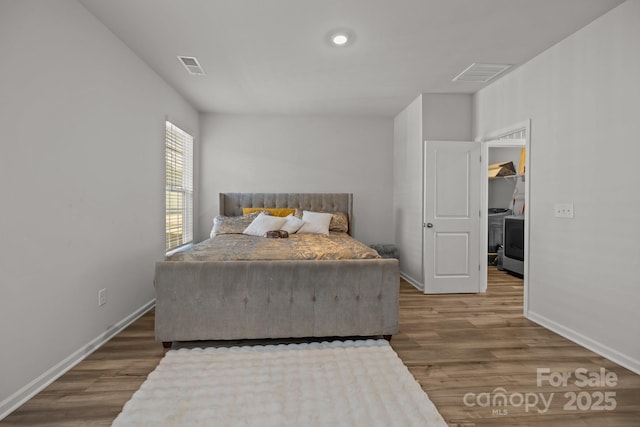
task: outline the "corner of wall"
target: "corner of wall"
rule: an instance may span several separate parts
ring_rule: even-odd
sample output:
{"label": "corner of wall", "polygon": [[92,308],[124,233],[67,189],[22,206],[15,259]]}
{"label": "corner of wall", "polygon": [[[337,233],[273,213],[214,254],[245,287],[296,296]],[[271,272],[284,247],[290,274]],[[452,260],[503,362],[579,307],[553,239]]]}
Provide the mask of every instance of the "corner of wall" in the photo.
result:
{"label": "corner of wall", "polygon": [[423,140],[439,140],[468,141],[472,140],[474,119],[473,116],[473,98],[472,94],[436,94],[422,93]]}

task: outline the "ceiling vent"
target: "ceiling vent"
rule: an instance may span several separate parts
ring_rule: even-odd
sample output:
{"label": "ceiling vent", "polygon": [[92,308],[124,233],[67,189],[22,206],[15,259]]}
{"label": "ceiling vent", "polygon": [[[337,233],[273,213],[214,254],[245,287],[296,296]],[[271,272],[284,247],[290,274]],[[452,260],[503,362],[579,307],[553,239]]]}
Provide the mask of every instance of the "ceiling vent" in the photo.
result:
{"label": "ceiling vent", "polygon": [[508,69],[512,67],[512,65],[506,64],[486,64],[474,63],[468,67],[461,73],[455,77],[452,81],[458,81],[471,82],[484,83],[491,80]]}
{"label": "ceiling vent", "polygon": [[204,75],[205,73],[198,61],[195,57],[178,56],[178,58],[190,74],[197,75]]}

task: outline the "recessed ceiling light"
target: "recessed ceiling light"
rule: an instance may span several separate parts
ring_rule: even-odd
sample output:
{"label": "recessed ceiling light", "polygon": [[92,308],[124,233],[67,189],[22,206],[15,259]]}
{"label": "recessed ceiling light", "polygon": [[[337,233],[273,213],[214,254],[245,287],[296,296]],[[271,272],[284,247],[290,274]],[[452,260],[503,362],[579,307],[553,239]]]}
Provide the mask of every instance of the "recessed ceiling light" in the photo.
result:
{"label": "recessed ceiling light", "polygon": [[334,34],[331,39],[333,44],[340,46],[345,45],[348,41],[348,37],[346,34],[342,34],[338,33],[340,34]]}
{"label": "recessed ceiling light", "polygon": [[336,30],[329,33],[329,38],[328,36],[329,43],[333,46],[339,47],[343,47],[349,45],[353,43],[354,37],[352,33],[346,30]]}

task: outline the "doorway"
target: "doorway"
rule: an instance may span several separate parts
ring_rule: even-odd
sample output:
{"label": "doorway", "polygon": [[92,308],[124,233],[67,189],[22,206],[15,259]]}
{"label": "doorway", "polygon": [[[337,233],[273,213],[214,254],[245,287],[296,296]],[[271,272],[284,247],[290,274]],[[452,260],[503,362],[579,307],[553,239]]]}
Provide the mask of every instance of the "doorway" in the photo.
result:
{"label": "doorway", "polygon": [[[480,292],[487,291],[489,266],[500,263],[503,269],[507,260],[506,270],[512,273],[523,277],[523,311],[526,316],[528,309],[528,257],[529,235],[529,203],[531,167],[531,145],[530,136],[531,122],[530,120],[490,133],[482,138],[481,179],[481,234],[484,243],[480,245],[482,262]],[[496,171],[502,164],[504,169]]]}

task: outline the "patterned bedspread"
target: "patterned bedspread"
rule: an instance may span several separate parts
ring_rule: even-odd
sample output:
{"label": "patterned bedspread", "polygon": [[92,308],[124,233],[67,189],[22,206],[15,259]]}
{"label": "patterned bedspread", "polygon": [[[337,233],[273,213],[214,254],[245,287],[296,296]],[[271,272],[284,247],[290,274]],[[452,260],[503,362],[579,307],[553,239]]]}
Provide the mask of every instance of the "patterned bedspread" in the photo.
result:
{"label": "patterned bedspread", "polygon": [[330,232],[329,236],[318,234],[291,234],[289,238],[273,238],[257,237],[240,234],[222,234],[197,244],[183,252],[179,252],[167,257],[165,261],[206,261],[257,260],[322,260],[365,259],[380,258],[377,252],[351,237],[346,233],[338,232]]}

